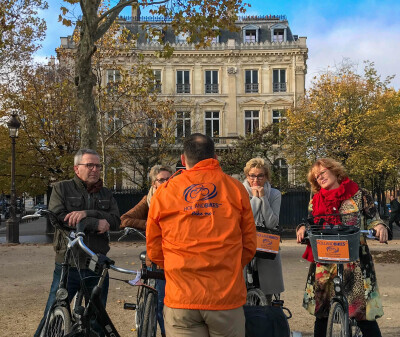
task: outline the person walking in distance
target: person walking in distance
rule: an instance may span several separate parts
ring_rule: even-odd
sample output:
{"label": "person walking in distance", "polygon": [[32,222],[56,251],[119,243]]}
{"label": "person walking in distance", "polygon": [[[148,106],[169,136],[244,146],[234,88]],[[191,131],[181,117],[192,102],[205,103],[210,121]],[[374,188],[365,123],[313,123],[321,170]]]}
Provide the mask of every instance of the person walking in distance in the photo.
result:
{"label": "person walking in distance", "polygon": [[400,228],[400,204],[396,198],[392,195],[390,195],[390,206],[391,210],[389,220],[389,227],[392,234],[393,232],[393,222],[395,222],[397,226],[399,226]]}
{"label": "person walking in distance", "polygon": [[[117,229],[120,223],[118,206],[110,191],[102,185],[100,177],[101,167],[100,158],[96,151],[89,149],[81,149],[74,155],[74,169],[75,175],[73,179],[59,182],[54,184],[49,203],[49,210],[55,213],[59,219],[70,226],[75,226],[79,223],[84,224],[85,238],[85,244],[94,252],[106,255],[109,250],[109,233],[110,225]],[[66,241],[64,233],[56,229],[53,243],[56,254],[52,284],[43,317],[34,336],[39,337],[47,314],[55,300],[57,288],[59,284],[61,275],[61,267],[66,249]],[[87,256],[84,252],[80,252],[75,266],[69,269],[68,283],[67,288],[70,302],[81,286],[81,278],[83,278],[89,294],[98,281],[98,275],[86,268],[86,260]],[[107,276],[103,288],[102,299],[106,305],[109,281]],[[100,336],[105,336],[99,326],[93,321],[93,327]]]}
{"label": "person walking in distance", "polygon": [[165,270],[166,284],[164,306],[164,322],[167,336],[190,336],[203,337],[207,336],[245,337],[245,320],[243,306],[246,301],[246,288],[242,270],[252,259],[256,250],[256,229],[247,191],[239,181],[223,173],[215,156],[214,143],[210,137],[197,133],[188,137],[184,142],[184,149],[181,160],[186,169],[159,187],[152,199],[148,216],[146,232],[147,253],[150,259]]}

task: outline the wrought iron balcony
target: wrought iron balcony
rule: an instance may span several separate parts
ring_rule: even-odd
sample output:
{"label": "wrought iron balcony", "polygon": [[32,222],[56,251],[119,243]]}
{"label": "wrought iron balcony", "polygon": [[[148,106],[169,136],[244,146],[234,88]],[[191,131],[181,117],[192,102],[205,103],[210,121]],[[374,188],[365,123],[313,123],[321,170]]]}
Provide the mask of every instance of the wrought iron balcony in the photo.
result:
{"label": "wrought iron balcony", "polygon": [[245,93],[258,93],[259,91],[259,84],[257,83],[246,83],[245,86]]}
{"label": "wrought iron balcony", "polygon": [[190,92],[190,84],[184,83],[186,84],[178,84],[176,85],[177,91],[177,93],[182,93],[187,94],[185,93],[189,94]]}
{"label": "wrought iron balcony", "polygon": [[287,88],[286,83],[273,83],[273,92],[286,92],[287,90]]}
{"label": "wrought iron balcony", "polygon": [[218,93],[218,84],[205,84],[205,92],[206,94],[211,93]]}

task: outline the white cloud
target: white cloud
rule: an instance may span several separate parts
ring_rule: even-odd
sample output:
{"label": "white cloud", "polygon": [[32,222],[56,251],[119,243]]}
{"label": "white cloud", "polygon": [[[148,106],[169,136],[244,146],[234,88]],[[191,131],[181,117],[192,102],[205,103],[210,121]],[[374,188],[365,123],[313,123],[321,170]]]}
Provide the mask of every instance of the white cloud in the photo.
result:
{"label": "white cloud", "polygon": [[397,75],[391,83],[396,89],[400,89],[400,68],[399,64],[400,58],[400,45],[399,40],[400,28],[400,24],[397,22],[390,24],[384,21],[359,18],[336,22],[328,33],[325,29],[322,35],[317,31],[308,35],[307,43],[309,50],[308,70],[307,83],[322,70],[326,70],[328,66],[333,66],[339,63],[345,58],[349,58],[351,61],[359,64],[359,71],[362,72],[363,68],[363,61],[368,60],[374,62],[377,70],[384,80],[385,76],[393,75]]}
{"label": "white cloud", "polygon": [[35,63],[46,64],[50,61],[50,57],[48,56],[44,56],[34,55],[33,59]]}

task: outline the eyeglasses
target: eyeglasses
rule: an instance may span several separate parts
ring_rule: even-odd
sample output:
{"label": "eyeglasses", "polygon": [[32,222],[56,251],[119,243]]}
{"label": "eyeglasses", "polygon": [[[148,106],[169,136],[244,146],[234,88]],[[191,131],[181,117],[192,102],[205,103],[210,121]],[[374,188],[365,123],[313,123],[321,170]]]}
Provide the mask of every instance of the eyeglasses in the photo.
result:
{"label": "eyeglasses", "polygon": [[326,169],[320,172],[320,173],[316,175],[315,180],[316,181],[317,181],[321,179],[322,179],[322,178],[328,170],[329,169]]}
{"label": "eyeglasses", "polygon": [[161,184],[167,181],[169,179],[167,178],[160,178],[155,180]]}
{"label": "eyeglasses", "polygon": [[102,170],[102,166],[101,164],[87,163],[85,164],[77,164],[79,165],[86,166],[87,169],[92,170],[96,167],[97,170]]}
{"label": "eyeglasses", "polygon": [[256,180],[254,179],[261,180],[265,178],[265,175],[263,174],[259,174],[261,175],[248,175],[248,177],[252,180]]}

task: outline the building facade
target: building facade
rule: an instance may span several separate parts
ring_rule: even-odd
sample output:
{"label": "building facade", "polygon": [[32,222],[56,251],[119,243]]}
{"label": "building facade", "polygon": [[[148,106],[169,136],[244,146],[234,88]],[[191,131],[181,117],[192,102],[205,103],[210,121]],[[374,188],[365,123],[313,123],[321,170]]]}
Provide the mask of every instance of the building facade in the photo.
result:
{"label": "building facade", "polygon": [[[176,113],[176,136],[178,140],[194,132],[202,132],[216,139],[217,148],[222,148],[238,137],[251,133],[269,123],[279,123],[284,116],[284,111],[296,104],[296,99],[304,96],[308,53],[306,38],[293,34],[289,26],[286,16],[240,16],[235,24],[239,28],[235,33],[220,28],[219,34],[208,47],[197,49],[186,41],[187,35],[183,33],[177,36],[170,30],[162,31],[164,26],[152,17],[141,17],[139,12],[133,12],[131,17],[119,18],[119,24],[127,28],[139,36],[135,52],[142,53],[146,61],[150,62],[156,79],[156,88],[162,97],[173,97]],[[155,53],[163,47],[157,39],[159,35],[174,48],[173,56],[166,59],[157,57]],[[105,69],[104,82],[113,81],[118,74],[112,69]],[[61,38],[61,48],[71,48],[68,38]],[[129,57],[119,58],[118,63],[122,63],[129,67]],[[153,37],[149,31],[149,27],[154,31],[160,31]],[[143,22],[148,27],[144,29]]]}

